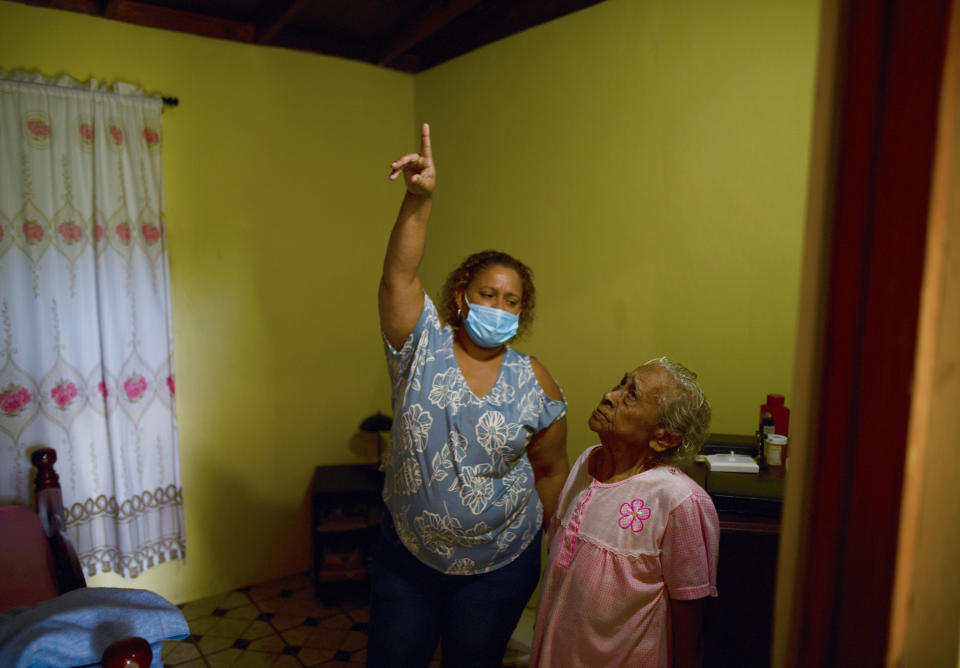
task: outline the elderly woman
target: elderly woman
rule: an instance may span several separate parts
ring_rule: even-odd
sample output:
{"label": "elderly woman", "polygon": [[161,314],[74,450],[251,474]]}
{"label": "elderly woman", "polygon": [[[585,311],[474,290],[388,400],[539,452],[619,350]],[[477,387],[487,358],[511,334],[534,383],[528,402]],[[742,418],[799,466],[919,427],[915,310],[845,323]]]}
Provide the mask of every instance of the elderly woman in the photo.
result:
{"label": "elderly woman", "polygon": [[393,391],[394,420],[391,445],[384,462],[386,476],[383,496],[387,509],[371,571],[368,666],[428,666],[440,640],[444,667],[500,666],[510,636],[540,576],[541,526],[552,515],[569,468],[565,445],[565,400],[556,382],[537,360],[514,350],[506,344],[531,324],[535,292],[529,268],[505,253],[486,251],[471,256],[450,274],[438,306],[425,294],[418,272],[424,249],[436,178],[428,125],[423,125],[421,153],[404,155],[392,164],[391,180],[403,174],[407,189],[388,244],[379,293],[380,316]]}
{"label": "elderly woman", "polygon": [[703,597],[715,596],[719,530],[718,517],[709,495],[677,467],[693,459],[707,436],[711,410],[691,371],[667,358],[657,358],[628,373],[606,394],[589,419],[589,427],[598,434],[601,444],[587,449],[576,461],[562,491],[557,511],[548,529],[549,559],[542,587],[532,655],[533,665],[553,668],[591,666],[697,666]]}

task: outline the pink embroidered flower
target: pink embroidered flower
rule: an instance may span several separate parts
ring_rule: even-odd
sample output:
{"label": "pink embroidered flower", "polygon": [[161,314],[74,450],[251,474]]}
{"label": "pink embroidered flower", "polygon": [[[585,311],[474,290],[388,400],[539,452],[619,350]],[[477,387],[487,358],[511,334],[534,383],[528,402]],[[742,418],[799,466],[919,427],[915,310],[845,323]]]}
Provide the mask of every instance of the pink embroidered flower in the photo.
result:
{"label": "pink embroidered flower", "polygon": [[636,533],[642,531],[643,527],[643,521],[648,519],[652,512],[650,508],[646,507],[642,499],[635,499],[628,503],[621,504],[620,509],[621,516],[619,520],[619,526],[624,529],[630,529]]}
{"label": "pink embroidered flower", "polygon": [[140,375],[134,375],[125,381],[124,386],[124,390],[128,398],[131,402],[135,402],[139,400],[147,388],[147,383],[144,377]]}
{"label": "pink embroidered flower", "polygon": [[98,242],[103,239],[105,232],[103,226],[99,223],[95,223],[95,237]]}
{"label": "pink embroidered flower", "polygon": [[28,244],[35,244],[42,240],[44,235],[43,227],[34,220],[28,220],[24,222],[22,227],[25,239]]}
{"label": "pink embroidered flower", "polygon": [[58,231],[62,239],[68,244],[73,244],[82,239],[83,233],[83,228],[72,221],[68,221],[61,223],[58,227]]}
{"label": "pink embroidered flower", "polygon": [[78,393],[76,386],[71,381],[61,380],[50,392],[51,397],[60,409],[64,410],[69,406],[73,399],[77,397]]}
{"label": "pink embroidered flower", "polygon": [[159,227],[152,223],[146,223],[141,226],[141,232],[145,242],[149,245],[151,245],[159,241],[161,235]]}
{"label": "pink embroidered flower", "polygon": [[32,398],[28,390],[23,386],[14,384],[10,384],[0,392],[0,410],[6,417],[17,417],[26,407],[30,402]]}
{"label": "pink embroidered flower", "polygon": [[51,128],[47,123],[39,119],[31,119],[27,121],[27,126],[28,130],[34,137],[41,138],[49,137],[51,134]]}
{"label": "pink embroidered flower", "polygon": [[166,383],[170,392],[171,396],[175,395],[175,386],[174,377],[170,374],[166,379]]}
{"label": "pink embroidered flower", "polygon": [[108,389],[104,381],[100,381],[98,384],[98,390],[101,394],[104,399],[108,398],[109,393]]}
{"label": "pink embroidered flower", "polygon": [[124,134],[122,129],[115,125],[111,125],[109,132],[114,142],[119,145],[123,143],[124,139]]}
{"label": "pink embroidered flower", "polygon": [[85,122],[80,124],[79,129],[80,134],[82,139],[86,142],[92,142],[94,138],[94,127],[90,124]]}
{"label": "pink embroidered flower", "polygon": [[155,130],[149,128],[143,129],[143,137],[149,146],[155,145],[159,143],[160,139],[159,133]]}
{"label": "pink embroidered flower", "polygon": [[124,244],[129,244],[131,239],[130,226],[126,221],[117,225],[115,229],[117,235]]}

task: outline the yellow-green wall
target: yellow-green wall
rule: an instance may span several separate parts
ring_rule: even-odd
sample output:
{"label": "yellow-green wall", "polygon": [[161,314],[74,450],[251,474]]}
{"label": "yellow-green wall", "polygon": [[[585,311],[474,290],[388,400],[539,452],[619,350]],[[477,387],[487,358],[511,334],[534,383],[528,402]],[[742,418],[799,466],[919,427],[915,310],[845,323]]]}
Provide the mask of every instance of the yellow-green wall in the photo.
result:
{"label": "yellow-green wall", "polygon": [[[181,461],[188,543],[188,561],[163,564],[128,584],[150,588],[179,603],[310,566],[307,492],[313,466],[358,460],[348,445],[360,419],[378,409],[389,411],[388,388],[376,320],[375,291],[385,242],[402,190],[385,179],[388,160],[414,147],[418,121],[431,121],[440,181],[423,276],[433,295],[448,270],[467,253],[489,246],[511,251],[535,268],[538,291],[537,323],[519,348],[537,355],[560,381],[570,402],[570,455],[594,441],[584,422],[602,393],[626,369],[654,355],[669,354],[697,371],[715,407],[715,431],[748,433],[765,393],[790,389],[816,34],[816,0],[783,2],[611,0],[480,49],[415,77],[338,59],[172,33],[0,1],[1,67],[138,83],[153,91],[179,95],[181,106],[164,113],[165,188],[172,289]],[[123,584],[114,576],[97,576],[93,584]]]}
{"label": "yellow-green wall", "polygon": [[790,395],[818,20],[817,1],[611,0],[504,40],[416,76],[417,118],[430,119],[439,181],[424,280],[437,288],[449,266],[473,250],[491,246],[510,251],[532,266],[537,278],[538,312],[532,335],[516,347],[537,355],[560,382],[569,400],[569,452],[573,457],[595,441],[585,422],[603,393],[627,370],[654,356],[666,354],[696,370],[714,407],[714,431],[746,434],[755,429],[759,406],[769,391]]}

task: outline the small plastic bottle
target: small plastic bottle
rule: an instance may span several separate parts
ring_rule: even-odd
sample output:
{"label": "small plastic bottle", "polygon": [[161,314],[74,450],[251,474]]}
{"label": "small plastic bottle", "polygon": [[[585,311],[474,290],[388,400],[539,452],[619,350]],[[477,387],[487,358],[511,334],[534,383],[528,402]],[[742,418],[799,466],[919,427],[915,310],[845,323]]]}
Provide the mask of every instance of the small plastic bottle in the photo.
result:
{"label": "small plastic bottle", "polygon": [[779,434],[768,434],[765,439],[764,454],[768,465],[772,467],[782,467],[784,462],[783,456],[788,440],[786,436]]}
{"label": "small plastic bottle", "polygon": [[785,405],[785,400],[783,395],[779,394],[768,394],[765,403],[761,405],[760,410],[761,420],[764,413],[770,413],[773,418],[774,426],[774,433],[785,436],[789,436],[789,409]]}

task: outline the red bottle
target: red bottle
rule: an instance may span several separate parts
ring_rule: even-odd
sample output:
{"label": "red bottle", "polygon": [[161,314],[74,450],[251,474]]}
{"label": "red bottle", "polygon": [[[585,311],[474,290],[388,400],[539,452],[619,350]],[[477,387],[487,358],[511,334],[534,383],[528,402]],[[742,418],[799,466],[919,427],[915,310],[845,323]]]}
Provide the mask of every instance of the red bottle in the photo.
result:
{"label": "red bottle", "polygon": [[789,409],[784,404],[784,396],[779,394],[768,394],[766,398],[766,403],[762,404],[760,408],[761,422],[764,413],[768,412],[772,415],[774,422],[774,433],[779,435],[788,436],[789,419]]}

